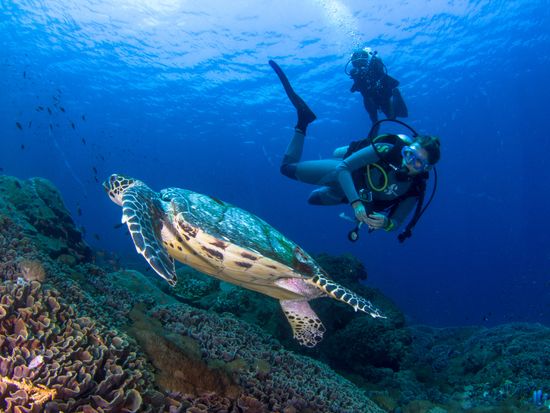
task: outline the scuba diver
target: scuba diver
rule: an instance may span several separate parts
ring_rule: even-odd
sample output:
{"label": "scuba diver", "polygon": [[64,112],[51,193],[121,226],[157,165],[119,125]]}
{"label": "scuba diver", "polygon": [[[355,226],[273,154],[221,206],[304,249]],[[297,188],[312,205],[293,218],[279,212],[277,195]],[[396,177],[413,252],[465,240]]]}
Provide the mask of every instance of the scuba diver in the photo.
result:
{"label": "scuba diver", "polygon": [[351,241],[357,240],[357,233],[361,225],[366,224],[370,231],[382,229],[390,231],[400,226],[416,205],[415,213],[404,232],[399,235],[400,243],[410,236],[412,229],[433,198],[435,190],[427,204],[423,207],[424,195],[429,172],[440,159],[440,143],[438,137],[426,135],[419,135],[407,125],[397,120],[392,121],[406,126],[413,132],[413,136],[387,134],[374,136],[374,132],[383,120],[376,122],[366,139],[354,142],[348,146],[336,149],[331,159],[301,161],[307,126],[316,119],[316,115],[294,91],[283,71],[273,60],[268,61],[278,76],[287,95],[297,111],[298,119],[293,137],[285,153],[280,169],[282,174],[294,180],[321,186],[310,194],[308,202],[314,205],[334,205],[349,203],[353,209],[358,226],[348,235]]}
{"label": "scuba diver", "polygon": [[[408,110],[404,101],[398,88],[399,81],[388,75],[386,67],[377,53],[367,46],[353,53],[345,67],[346,74],[349,75],[354,82],[350,90],[352,92],[360,92],[363,98],[364,106],[374,126],[378,120],[378,110],[382,111],[388,119],[394,119],[399,116],[404,118],[408,116]],[[378,129],[374,129],[374,134],[378,134]]]}

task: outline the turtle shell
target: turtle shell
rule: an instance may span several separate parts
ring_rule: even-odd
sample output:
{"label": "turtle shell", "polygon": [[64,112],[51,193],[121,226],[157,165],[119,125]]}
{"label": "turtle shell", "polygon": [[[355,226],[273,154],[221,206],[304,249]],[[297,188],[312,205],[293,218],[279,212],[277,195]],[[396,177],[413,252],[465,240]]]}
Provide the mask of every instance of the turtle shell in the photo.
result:
{"label": "turtle shell", "polygon": [[160,192],[161,199],[170,205],[168,213],[173,220],[180,212],[183,218],[191,227],[198,228],[211,236],[242,248],[254,251],[263,256],[290,267],[303,276],[312,276],[323,272],[316,262],[300,247],[259,217],[240,208],[210,196],[179,188],[168,188]]}

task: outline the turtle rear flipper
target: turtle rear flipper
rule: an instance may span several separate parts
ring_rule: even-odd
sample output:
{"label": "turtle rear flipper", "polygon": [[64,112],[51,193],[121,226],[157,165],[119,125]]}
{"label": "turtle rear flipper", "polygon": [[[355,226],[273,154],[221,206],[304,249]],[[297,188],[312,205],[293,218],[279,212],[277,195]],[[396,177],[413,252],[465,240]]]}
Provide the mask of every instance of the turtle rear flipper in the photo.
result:
{"label": "turtle rear flipper", "polygon": [[122,223],[126,223],[138,253],[142,255],[153,269],[172,286],[176,285],[177,279],[175,269],[174,259],[169,255],[163,246],[161,241],[162,217],[165,215],[160,206],[155,201],[156,197],[148,196],[151,194],[142,194],[143,188],[131,188],[126,190],[122,198],[122,206],[123,210]]}
{"label": "turtle rear flipper", "polygon": [[280,300],[281,306],[286,317],[292,328],[294,337],[300,344],[310,348],[316,346],[322,339],[326,329],[316,314],[311,308],[308,302],[304,300]]}

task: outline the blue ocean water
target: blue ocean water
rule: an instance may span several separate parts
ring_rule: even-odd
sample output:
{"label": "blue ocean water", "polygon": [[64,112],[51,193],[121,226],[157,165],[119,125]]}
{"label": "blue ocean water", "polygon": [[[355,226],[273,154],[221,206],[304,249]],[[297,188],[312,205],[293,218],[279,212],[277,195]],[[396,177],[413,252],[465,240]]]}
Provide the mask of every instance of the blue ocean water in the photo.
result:
{"label": "blue ocean water", "polygon": [[[120,211],[105,195],[100,183],[114,171],[137,177],[156,189],[175,186],[210,194],[258,214],[311,253],[353,254],[364,263],[369,273],[368,284],[379,288],[403,309],[411,322],[440,326],[478,324],[493,325],[516,320],[550,324],[550,253],[548,139],[549,2],[545,1],[376,1],[200,1],[105,0],[71,1],[0,1],[0,173],[26,178],[38,175],[49,179],[59,188],[70,211],[94,248],[114,252],[133,264],[140,259],[124,229],[114,228],[120,221]],[[350,93],[351,81],[343,70],[354,48],[367,45],[376,49],[400,85],[411,114],[407,120],[418,132],[439,135],[443,143],[436,197],[414,232],[413,238],[400,245],[392,233],[363,234],[355,245],[346,240],[351,224],[339,218],[340,212],[351,213],[350,207],[314,207],[305,203],[311,187],[288,179],[279,174],[279,163],[292,134],[296,116],[267,60],[274,59],[283,67],[298,92],[319,117],[308,129],[304,159],[329,157],[333,149],[366,135],[371,125],[359,95]]]}

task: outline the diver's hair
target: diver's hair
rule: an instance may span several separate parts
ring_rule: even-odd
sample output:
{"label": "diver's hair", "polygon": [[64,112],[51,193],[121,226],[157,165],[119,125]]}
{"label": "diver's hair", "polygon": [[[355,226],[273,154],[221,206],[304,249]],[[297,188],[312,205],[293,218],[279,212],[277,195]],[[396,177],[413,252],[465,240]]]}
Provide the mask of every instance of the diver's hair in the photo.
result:
{"label": "diver's hair", "polygon": [[438,137],[430,135],[420,135],[415,138],[415,143],[417,143],[424,149],[425,149],[428,154],[428,161],[430,165],[435,165],[439,161],[440,157],[440,141]]}

